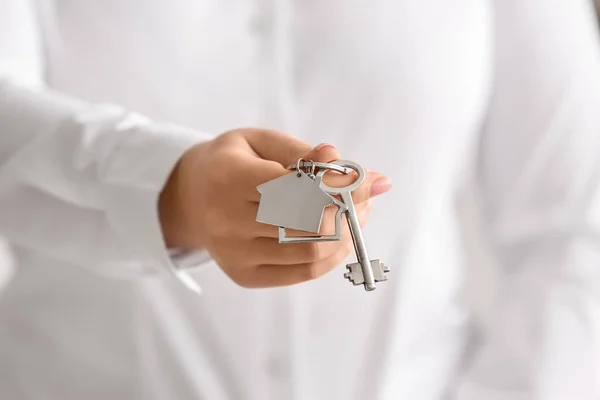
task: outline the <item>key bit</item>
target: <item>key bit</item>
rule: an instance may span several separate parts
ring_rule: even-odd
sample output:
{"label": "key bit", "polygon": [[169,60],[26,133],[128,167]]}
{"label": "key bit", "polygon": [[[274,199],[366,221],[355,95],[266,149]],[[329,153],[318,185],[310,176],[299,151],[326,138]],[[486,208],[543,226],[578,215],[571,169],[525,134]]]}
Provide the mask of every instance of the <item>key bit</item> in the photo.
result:
{"label": "key bit", "polygon": [[390,268],[379,260],[372,260],[371,263],[374,273],[375,281],[378,282],[386,281],[387,279],[386,273],[390,272]]}
{"label": "key bit", "polygon": [[[348,272],[344,273],[344,278],[348,279],[355,286],[360,285],[365,283],[364,277],[361,264],[358,262],[346,265]],[[373,275],[375,279],[375,282],[382,282],[387,280],[387,276],[385,274],[390,271],[390,268],[379,260],[370,260],[373,271]]]}

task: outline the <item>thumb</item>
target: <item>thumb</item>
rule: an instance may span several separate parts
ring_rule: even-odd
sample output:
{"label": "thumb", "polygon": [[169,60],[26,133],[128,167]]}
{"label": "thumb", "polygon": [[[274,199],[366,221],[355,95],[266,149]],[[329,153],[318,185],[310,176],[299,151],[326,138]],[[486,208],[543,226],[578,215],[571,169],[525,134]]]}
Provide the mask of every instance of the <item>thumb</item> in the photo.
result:
{"label": "thumb", "polygon": [[277,131],[256,129],[250,129],[243,132],[244,138],[256,154],[263,159],[277,162],[283,166],[287,167],[302,158],[306,160],[310,160],[322,162],[327,162],[339,159],[339,154],[334,145],[324,143],[314,147],[309,144],[289,135]]}
{"label": "thumb", "polygon": [[[286,134],[277,131],[258,129],[246,129],[241,134],[255,153],[262,159],[277,162],[286,168],[301,158],[321,162],[329,162],[339,159],[339,154],[335,146],[325,143],[312,147],[305,142]],[[364,182],[352,194],[355,203],[363,202],[370,198],[386,192],[391,189],[391,180],[378,172],[368,172]],[[356,178],[355,174],[350,175],[326,174],[324,178],[326,184],[332,187],[342,187],[351,184]]]}
{"label": "thumb", "polygon": [[274,161],[286,167],[295,162],[300,158],[305,158],[311,150],[312,146],[298,139],[286,134],[277,131],[257,129],[249,129],[243,131],[243,136],[254,152],[261,158],[265,160]]}
{"label": "thumb", "polygon": [[337,160],[341,157],[335,146],[331,144],[323,143],[318,145],[313,148],[307,153],[298,157],[306,160],[310,160],[318,162],[329,162]]}

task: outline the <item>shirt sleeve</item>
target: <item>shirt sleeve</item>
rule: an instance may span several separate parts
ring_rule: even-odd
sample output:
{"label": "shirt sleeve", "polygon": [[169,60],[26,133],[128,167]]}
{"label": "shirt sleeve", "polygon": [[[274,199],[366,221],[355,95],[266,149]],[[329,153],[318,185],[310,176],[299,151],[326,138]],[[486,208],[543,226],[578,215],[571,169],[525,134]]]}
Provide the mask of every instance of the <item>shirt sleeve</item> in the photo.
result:
{"label": "shirt sleeve", "polygon": [[[112,104],[91,104],[45,88],[43,82],[43,66],[32,4],[28,1],[2,1],[0,9],[0,234],[12,243],[63,261],[92,268],[98,272],[117,277],[130,277],[159,272],[180,274],[179,260],[186,260],[183,254],[166,248],[162,235],[157,206],[159,195],[172,170],[184,152],[197,143],[210,139],[209,135],[171,124],[158,122]],[[194,253],[193,260],[200,262],[201,257]]]}
{"label": "shirt sleeve", "polygon": [[496,255],[500,262],[502,278],[489,324],[481,327],[481,339],[457,385],[453,398],[457,400],[590,400],[599,398],[600,364],[600,58],[598,38],[592,5],[588,0],[551,1],[541,0],[499,0],[495,3],[495,80],[489,115],[481,144],[480,176],[486,216]]}

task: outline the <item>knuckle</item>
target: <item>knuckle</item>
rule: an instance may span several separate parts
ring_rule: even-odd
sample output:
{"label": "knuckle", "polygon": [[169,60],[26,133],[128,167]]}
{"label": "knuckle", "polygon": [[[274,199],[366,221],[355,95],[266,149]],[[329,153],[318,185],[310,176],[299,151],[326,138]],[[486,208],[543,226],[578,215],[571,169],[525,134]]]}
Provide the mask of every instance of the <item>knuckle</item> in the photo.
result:
{"label": "knuckle", "polygon": [[316,261],[320,259],[321,249],[321,245],[318,243],[307,243],[305,248],[304,251],[307,258],[311,261]]}
{"label": "knuckle", "polygon": [[314,280],[322,276],[324,272],[322,266],[318,263],[312,263],[306,268],[306,272],[305,276],[306,280]]}
{"label": "knuckle", "polygon": [[221,270],[232,280],[237,283],[239,279],[239,272],[238,274],[239,269],[236,265],[224,260],[220,259],[218,262],[218,264]]}
{"label": "knuckle", "polygon": [[253,288],[257,287],[257,283],[252,274],[246,272],[242,272],[240,268],[236,268],[229,271],[229,272],[225,271],[231,280],[239,286],[245,288]]}
{"label": "knuckle", "polygon": [[233,129],[220,134],[216,139],[215,137],[214,141],[217,145],[218,146],[228,146],[229,144],[232,140],[236,140],[241,136],[243,135],[244,129]]}
{"label": "knuckle", "polygon": [[231,168],[231,164],[229,161],[229,154],[225,151],[219,151],[215,153],[211,165],[210,171],[208,174],[210,187],[217,193],[221,193],[222,190],[227,190],[231,182],[230,177],[232,173]]}
{"label": "knuckle", "polygon": [[207,214],[206,219],[206,224],[207,230],[212,237],[219,238],[228,238],[232,236],[233,229],[231,220],[226,217],[226,212],[219,208],[216,207],[211,209]]}

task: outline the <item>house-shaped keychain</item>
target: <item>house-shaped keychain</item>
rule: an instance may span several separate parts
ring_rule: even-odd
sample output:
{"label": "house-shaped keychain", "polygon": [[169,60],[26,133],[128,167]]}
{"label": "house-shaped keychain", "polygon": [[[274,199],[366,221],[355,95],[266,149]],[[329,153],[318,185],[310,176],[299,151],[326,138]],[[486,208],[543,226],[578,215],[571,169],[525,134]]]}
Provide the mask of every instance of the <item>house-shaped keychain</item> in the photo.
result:
{"label": "house-shaped keychain", "polygon": [[314,180],[301,170],[285,175],[265,183],[256,188],[261,194],[257,217],[257,221],[265,224],[319,234],[324,209],[327,205],[340,203],[336,199],[321,189],[319,181]]}

